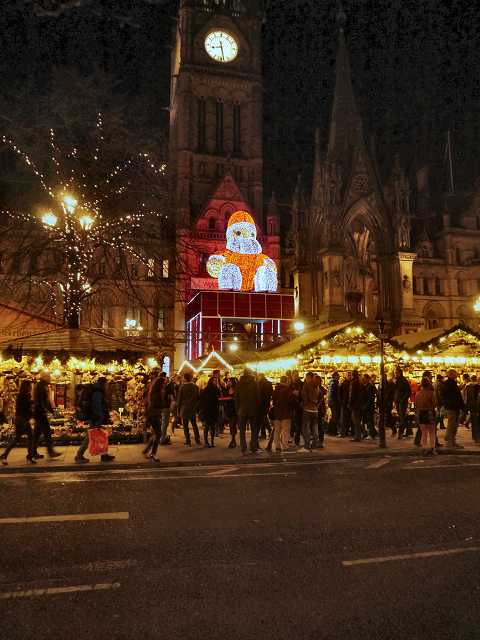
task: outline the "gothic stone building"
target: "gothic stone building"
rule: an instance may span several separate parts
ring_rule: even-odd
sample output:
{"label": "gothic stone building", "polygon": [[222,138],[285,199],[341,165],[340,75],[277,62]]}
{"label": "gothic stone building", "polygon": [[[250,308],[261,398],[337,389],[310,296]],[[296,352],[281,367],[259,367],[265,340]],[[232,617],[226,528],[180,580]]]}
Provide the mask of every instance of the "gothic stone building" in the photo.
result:
{"label": "gothic stone building", "polygon": [[[262,178],[262,85],[260,51],[261,25],[264,18],[264,3],[259,0],[181,0],[174,36],[171,81],[170,130],[171,168],[176,188],[178,249],[184,265],[177,278],[177,299],[175,305],[175,328],[186,329],[186,306],[196,293],[217,286],[204,270],[208,255],[226,247],[225,231],[230,214],[241,208],[253,216],[263,252],[275,260],[278,268],[280,291],[294,294],[295,314],[316,323],[335,324],[355,317],[373,322],[376,316],[384,316],[391,335],[464,322],[474,330],[479,326],[472,307],[480,286],[480,189],[470,202],[444,200],[442,205],[430,196],[427,169],[418,172],[415,185],[411,185],[399,157],[392,152],[392,172],[386,184],[382,184],[372,146],[367,145],[355,102],[344,32],[345,17],[341,10],[337,18],[339,30],[336,78],[328,144],[324,151],[317,138],[312,193],[307,195],[300,179],[293,197],[291,229],[282,239],[279,234],[280,222],[274,199],[264,206]],[[177,344],[176,364],[183,359],[184,349]],[[422,228],[418,229],[418,219],[425,220]]]}

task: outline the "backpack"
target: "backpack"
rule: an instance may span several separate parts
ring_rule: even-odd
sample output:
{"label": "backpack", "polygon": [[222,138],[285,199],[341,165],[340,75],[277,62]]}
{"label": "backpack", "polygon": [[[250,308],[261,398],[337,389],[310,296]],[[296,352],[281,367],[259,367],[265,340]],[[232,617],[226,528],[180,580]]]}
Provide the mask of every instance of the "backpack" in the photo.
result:
{"label": "backpack", "polygon": [[80,421],[86,421],[91,419],[93,414],[92,407],[93,384],[78,384],[75,389],[75,418]]}

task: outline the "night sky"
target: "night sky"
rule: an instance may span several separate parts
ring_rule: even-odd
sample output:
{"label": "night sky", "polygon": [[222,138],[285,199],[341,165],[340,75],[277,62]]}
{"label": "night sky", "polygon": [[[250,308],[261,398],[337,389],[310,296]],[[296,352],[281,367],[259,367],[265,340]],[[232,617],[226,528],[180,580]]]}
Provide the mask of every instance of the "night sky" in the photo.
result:
{"label": "night sky", "polygon": [[[475,3],[456,0],[346,0],[343,5],[347,15],[346,36],[358,109],[362,118],[366,137],[375,136],[381,174],[388,175],[395,151],[399,151],[410,176],[427,161],[431,164],[437,190],[447,189],[446,171],[443,164],[447,130],[451,131],[455,189],[468,189],[480,173],[479,74],[480,33]],[[87,74],[96,64],[119,78],[126,96],[140,92],[148,95],[152,102],[152,123],[166,129],[168,125],[169,80],[170,66],[168,48],[177,1],[152,4],[138,0],[92,0],[87,7],[70,9],[57,17],[40,17],[33,13],[33,3],[20,0],[2,0],[0,11],[0,22],[2,55],[0,88],[5,95],[34,78],[32,91],[44,91],[48,84],[52,65],[67,65]],[[273,188],[281,202],[289,202],[299,171],[307,184],[311,179],[315,127],[319,126],[325,147],[333,92],[337,32],[335,23],[336,3],[317,0],[272,0],[264,30],[264,181],[266,198]],[[38,4],[47,10],[59,5],[52,0],[39,0]]]}

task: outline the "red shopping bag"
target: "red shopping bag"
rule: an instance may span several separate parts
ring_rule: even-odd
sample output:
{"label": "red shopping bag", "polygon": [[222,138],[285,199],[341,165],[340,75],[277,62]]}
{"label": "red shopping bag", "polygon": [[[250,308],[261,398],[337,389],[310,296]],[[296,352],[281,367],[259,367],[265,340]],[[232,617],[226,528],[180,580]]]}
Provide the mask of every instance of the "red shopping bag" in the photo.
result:
{"label": "red shopping bag", "polygon": [[106,431],[98,428],[89,430],[89,451],[91,455],[105,454],[108,450],[108,435]]}

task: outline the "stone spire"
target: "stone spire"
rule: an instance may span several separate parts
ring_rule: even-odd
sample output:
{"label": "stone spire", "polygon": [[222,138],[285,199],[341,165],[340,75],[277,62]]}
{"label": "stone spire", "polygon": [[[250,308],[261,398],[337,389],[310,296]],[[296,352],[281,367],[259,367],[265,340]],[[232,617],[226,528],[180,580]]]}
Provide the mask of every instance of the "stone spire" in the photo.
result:
{"label": "stone spire", "polygon": [[328,147],[328,158],[337,162],[344,170],[348,170],[353,160],[353,156],[362,140],[362,130],[361,121],[357,112],[351,80],[351,71],[346,47],[344,31],[346,16],[341,4],[337,13],[337,23],[339,30],[338,47],[336,67],[336,78]]}

